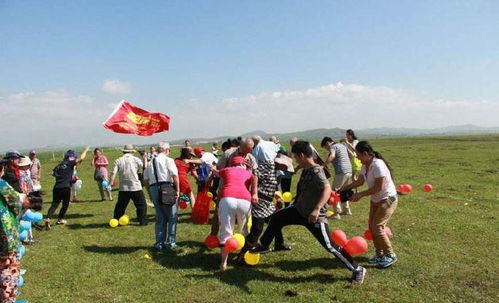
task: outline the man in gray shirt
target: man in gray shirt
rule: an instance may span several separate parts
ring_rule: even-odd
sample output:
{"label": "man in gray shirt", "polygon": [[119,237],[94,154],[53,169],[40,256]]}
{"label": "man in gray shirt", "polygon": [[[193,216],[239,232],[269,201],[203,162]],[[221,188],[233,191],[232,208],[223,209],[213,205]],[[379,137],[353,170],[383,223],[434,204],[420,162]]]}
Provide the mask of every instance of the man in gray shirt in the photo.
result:
{"label": "man in gray shirt", "polygon": [[[324,137],[320,145],[329,152],[328,157],[323,165],[326,167],[332,162],[335,172],[332,185],[332,189],[336,191],[340,189],[343,185],[351,183],[352,173],[352,168],[350,158],[346,146],[340,143],[335,143],[333,139],[329,137]],[[341,219],[341,215],[352,215],[348,201],[334,205],[335,214],[331,218],[337,220]]]}
{"label": "man in gray shirt", "polygon": [[123,150],[123,156],[115,160],[112,174],[110,179],[112,185],[117,174],[119,177],[119,190],[118,199],[114,211],[114,218],[117,219],[124,215],[130,199],[132,200],[137,210],[137,217],[140,225],[147,225],[147,209],[141,182],[138,176],[138,171],[143,168],[143,162],[138,158],[133,155],[136,151],[132,144],[126,144]]}

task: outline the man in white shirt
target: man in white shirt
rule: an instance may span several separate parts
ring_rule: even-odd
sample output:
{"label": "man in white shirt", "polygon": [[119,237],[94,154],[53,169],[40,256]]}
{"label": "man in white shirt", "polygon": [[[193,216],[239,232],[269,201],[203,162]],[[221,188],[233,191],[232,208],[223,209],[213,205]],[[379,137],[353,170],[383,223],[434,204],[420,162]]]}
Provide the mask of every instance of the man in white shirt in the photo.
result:
{"label": "man in white shirt", "polygon": [[[176,237],[177,217],[178,207],[176,202],[179,197],[179,187],[178,170],[173,159],[168,156],[170,151],[170,144],[161,141],[158,145],[158,155],[150,161],[144,172],[144,176],[145,186],[149,189],[156,212],[156,220],[155,229],[156,241],[153,247],[158,251],[164,248],[173,249],[176,247]],[[167,201],[161,201],[161,197],[162,191],[176,192],[174,204],[167,204]]]}
{"label": "man in white shirt", "polygon": [[147,209],[141,183],[138,176],[138,171],[143,168],[142,160],[133,155],[136,151],[132,144],[127,144],[122,151],[124,155],[115,160],[112,174],[110,180],[113,185],[116,176],[119,175],[119,190],[118,199],[114,211],[114,218],[117,219],[124,215],[130,199],[132,199],[137,211],[137,217],[140,225],[147,225]]}

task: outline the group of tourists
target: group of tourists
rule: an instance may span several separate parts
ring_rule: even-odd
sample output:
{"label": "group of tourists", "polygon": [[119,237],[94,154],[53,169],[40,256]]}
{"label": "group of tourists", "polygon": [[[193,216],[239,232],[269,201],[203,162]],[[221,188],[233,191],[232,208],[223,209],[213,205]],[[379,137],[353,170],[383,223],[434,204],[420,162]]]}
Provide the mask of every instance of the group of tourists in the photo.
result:
{"label": "group of tourists", "polygon": [[[292,248],[286,244],[282,228],[289,225],[301,225],[308,229],[320,244],[343,263],[352,274],[352,284],[362,284],[366,272],[365,268],[355,263],[349,253],[332,241],[328,226],[328,220],[341,220],[343,216],[352,216],[352,211],[349,202],[355,202],[364,197],[370,197],[369,228],[372,234],[377,254],[368,261],[384,269],[396,262],[397,258],[384,229],[396,207],[398,199],[389,164],[367,141],[359,141],[352,130],[347,130],[345,139],[337,141],[329,137],[324,137],[320,146],[328,151],[328,156],[324,161],[311,143],[295,138],[290,139],[290,153],[274,136],[266,140],[259,136],[231,139],[223,142],[220,150],[217,144],[213,144],[210,151],[206,151],[200,146],[192,147],[187,139],[177,159],[170,158],[170,145],[166,142],[161,142],[139,158],[134,155],[137,151],[133,145],[127,144],[122,150],[123,155],[114,161],[111,175],[108,171],[109,161],[99,148],[95,149],[91,164],[95,169],[94,174],[101,200],[113,200],[112,187],[118,177],[118,195],[113,217],[119,220],[124,214],[131,199],[134,203],[139,225],[144,226],[148,224],[145,191],[156,209],[154,250],[176,249],[178,203],[181,199],[190,203],[191,208],[195,207],[195,195],[189,180],[189,174],[196,182],[198,192],[209,191],[216,205],[216,209],[211,220],[211,235],[218,237],[221,249],[221,271],[227,268],[228,254],[224,247],[226,242],[237,231],[245,236],[245,243],[236,259],[238,265],[247,265],[244,256],[246,252],[263,253],[274,251],[288,251]],[[17,246],[17,226],[8,223],[21,217],[25,208],[41,209],[41,194],[36,194],[40,189],[41,165],[34,150],[26,157],[15,151],[8,152],[2,160],[0,167],[0,215],[2,220],[1,241],[1,261],[2,302],[12,302],[7,299],[12,298],[19,265]],[[66,224],[65,216],[72,196],[71,190],[77,180],[75,168],[86,159],[89,147],[79,155],[71,149],[66,152],[62,161],[56,165],[52,172],[55,179],[53,190],[53,199],[45,220],[45,229],[50,230],[55,211],[62,204],[55,224]],[[302,170],[293,203],[285,203],[281,193],[291,191],[292,178],[298,170]],[[350,191],[350,196],[334,206],[334,212],[326,211],[332,190],[338,193]],[[31,245],[34,241],[31,231],[25,242]],[[367,190],[357,190],[366,182]],[[247,223],[250,218],[252,223],[249,229]],[[332,185],[327,181],[333,175]],[[330,164],[334,170],[334,175],[330,171]]]}

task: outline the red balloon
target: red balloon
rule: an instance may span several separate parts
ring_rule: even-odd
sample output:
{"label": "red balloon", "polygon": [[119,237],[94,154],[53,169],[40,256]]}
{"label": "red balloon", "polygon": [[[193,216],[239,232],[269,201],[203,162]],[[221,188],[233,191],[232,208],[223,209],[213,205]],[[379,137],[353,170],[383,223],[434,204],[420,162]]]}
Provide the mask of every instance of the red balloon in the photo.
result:
{"label": "red balloon", "polygon": [[239,246],[239,245],[238,241],[234,238],[229,238],[225,243],[225,251],[228,252],[232,252],[237,250]]}
{"label": "red balloon", "polygon": [[408,194],[412,192],[412,186],[408,184],[402,184],[397,187],[398,192],[400,192],[402,194]]}
{"label": "red balloon", "polygon": [[384,230],[387,237],[392,237],[393,234],[392,233],[391,229],[387,226],[386,225]]}
{"label": "red balloon", "polygon": [[341,201],[340,195],[336,192],[335,191],[331,191],[331,193],[329,201],[329,205],[335,205]]}
{"label": "red balloon", "polygon": [[373,240],[372,233],[370,229],[366,229],[368,230],[365,230],[364,234],[364,238],[367,240]]}
{"label": "red balloon", "polygon": [[355,236],[349,240],[348,241],[344,248],[350,255],[358,255],[363,254],[367,251],[368,247],[367,240],[359,236]]}
{"label": "red balloon", "polygon": [[339,246],[342,247],[344,247],[347,242],[347,237],[345,233],[341,230],[334,230],[332,234],[333,241]]}
{"label": "red balloon", "polygon": [[209,249],[213,249],[219,246],[219,241],[217,237],[218,236],[210,235],[208,236],[207,236],[205,240],[205,244]]}
{"label": "red balloon", "polygon": [[431,192],[433,188],[434,187],[430,184],[426,184],[423,186],[423,190],[426,192]]}
{"label": "red balloon", "polygon": [[179,201],[179,208],[182,209],[186,209],[187,207],[187,203],[185,201],[181,201],[180,203]]}

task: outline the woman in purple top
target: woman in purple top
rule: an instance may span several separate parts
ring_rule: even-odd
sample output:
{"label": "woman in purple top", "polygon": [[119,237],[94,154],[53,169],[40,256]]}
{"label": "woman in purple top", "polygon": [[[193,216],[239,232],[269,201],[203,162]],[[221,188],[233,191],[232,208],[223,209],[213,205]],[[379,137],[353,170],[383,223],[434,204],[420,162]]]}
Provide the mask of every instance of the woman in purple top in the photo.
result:
{"label": "woman in purple top", "polygon": [[[107,157],[102,154],[102,150],[99,148],[94,148],[94,157],[91,164],[95,169],[94,175],[94,179],[97,183],[98,188],[101,196],[101,200],[103,201],[105,200],[104,191],[106,191],[109,200],[112,200],[111,187],[109,183],[108,172],[107,167],[109,163]],[[104,181],[104,186],[103,184]]]}

